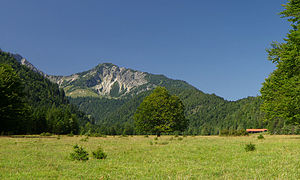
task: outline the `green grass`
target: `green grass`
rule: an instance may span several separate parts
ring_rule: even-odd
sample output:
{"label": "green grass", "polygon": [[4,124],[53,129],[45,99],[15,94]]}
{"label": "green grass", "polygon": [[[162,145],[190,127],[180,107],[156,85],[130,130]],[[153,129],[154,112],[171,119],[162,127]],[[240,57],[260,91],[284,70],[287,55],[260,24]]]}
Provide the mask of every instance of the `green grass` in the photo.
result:
{"label": "green grass", "polygon": [[[75,137],[60,136],[60,139],[54,138],[57,136],[39,138],[31,136],[17,137],[0,137],[0,179],[117,179],[300,179],[300,136],[270,136],[266,135],[264,141],[258,140],[256,136],[242,137],[226,137],[208,136],[184,137],[182,141],[175,138],[170,140],[172,136],[163,136],[154,141],[154,135],[147,138],[143,136],[125,137],[109,137],[105,138],[97,137],[90,137],[87,142],[81,141],[82,137]],[[70,160],[70,154],[73,150],[75,144],[82,146],[87,150],[90,155],[89,160],[85,162]],[[93,151],[97,150],[98,147],[102,147],[103,151],[107,154],[107,158],[98,160],[91,156]],[[251,152],[246,152],[244,147],[250,143],[255,144],[256,150]]]}

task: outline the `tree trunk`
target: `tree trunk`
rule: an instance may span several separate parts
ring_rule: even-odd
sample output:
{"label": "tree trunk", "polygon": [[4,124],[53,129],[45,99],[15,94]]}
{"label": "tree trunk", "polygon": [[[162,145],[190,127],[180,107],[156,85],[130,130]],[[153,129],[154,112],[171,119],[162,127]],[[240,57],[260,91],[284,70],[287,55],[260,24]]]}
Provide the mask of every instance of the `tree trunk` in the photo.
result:
{"label": "tree trunk", "polygon": [[157,132],[156,135],[157,133],[157,137],[160,137],[161,132]]}

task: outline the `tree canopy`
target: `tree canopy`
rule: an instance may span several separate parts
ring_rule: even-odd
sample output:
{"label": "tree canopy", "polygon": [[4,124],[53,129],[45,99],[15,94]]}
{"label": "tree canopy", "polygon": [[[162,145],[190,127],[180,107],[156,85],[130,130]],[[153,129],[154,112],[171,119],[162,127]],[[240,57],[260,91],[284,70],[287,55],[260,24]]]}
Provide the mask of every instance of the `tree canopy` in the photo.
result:
{"label": "tree canopy", "polygon": [[134,114],[134,118],[136,129],[141,133],[156,133],[158,136],[163,132],[184,131],[188,125],[188,121],[185,117],[184,110],[184,106],[181,100],[175,95],[170,95],[166,88],[162,87],[157,87],[150,95],[146,97],[137,109],[136,113]]}
{"label": "tree canopy", "polygon": [[299,125],[300,121],[300,23],[300,0],[290,0],[285,6],[285,10],[280,13],[281,17],[288,18],[288,21],[291,22],[291,29],[287,35],[287,37],[283,43],[274,42],[271,44],[271,48],[266,51],[269,53],[269,60],[276,64],[277,69],[275,69],[265,81],[261,90],[262,98],[264,101],[261,107],[265,114],[265,119],[271,121],[276,121],[279,119],[283,119],[286,123]]}
{"label": "tree canopy", "polygon": [[[24,121],[28,120],[28,110],[29,110],[27,105],[24,101],[24,95],[22,87],[21,79],[13,69],[12,67],[6,64],[0,64],[0,100],[1,98],[0,105],[0,132],[5,131],[3,130],[13,133],[20,132],[24,132],[27,130],[23,129],[23,123],[27,123]],[[19,120],[22,119],[22,121]]]}

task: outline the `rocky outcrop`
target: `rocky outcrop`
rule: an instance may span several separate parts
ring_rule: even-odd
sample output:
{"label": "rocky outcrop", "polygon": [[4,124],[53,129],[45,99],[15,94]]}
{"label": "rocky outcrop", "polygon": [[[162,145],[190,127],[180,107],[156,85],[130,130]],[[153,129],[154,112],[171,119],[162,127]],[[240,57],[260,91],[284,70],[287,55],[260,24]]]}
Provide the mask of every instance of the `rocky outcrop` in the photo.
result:
{"label": "rocky outcrop", "polygon": [[47,75],[43,73],[43,72],[38,69],[23,57],[21,55],[17,54],[12,54],[13,57],[19,62],[23,65],[27,66],[29,68],[33,71],[38,73],[44,76],[45,77],[47,77]]}
{"label": "rocky outcrop", "polygon": [[[124,68],[108,63],[103,63],[105,64],[100,64],[94,68],[86,72],[78,73],[68,76],[51,76],[47,77],[52,81],[60,85],[60,87],[66,89],[67,94],[73,91],[80,89],[84,89],[88,88],[99,95],[103,96],[120,97],[125,95],[129,93],[134,89],[138,87],[147,83],[146,77],[147,73],[142,72]],[[81,93],[85,93],[85,91],[80,91]],[[84,97],[84,94],[79,95]]]}

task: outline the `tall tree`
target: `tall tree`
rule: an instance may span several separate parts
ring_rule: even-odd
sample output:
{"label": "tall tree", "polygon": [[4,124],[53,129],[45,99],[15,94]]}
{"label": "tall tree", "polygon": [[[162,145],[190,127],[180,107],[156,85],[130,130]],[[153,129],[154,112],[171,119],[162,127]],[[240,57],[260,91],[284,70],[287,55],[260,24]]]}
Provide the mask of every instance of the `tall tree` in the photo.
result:
{"label": "tall tree", "polygon": [[146,97],[137,109],[136,113],[134,115],[135,124],[138,131],[142,133],[156,133],[159,137],[162,132],[184,131],[188,127],[188,122],[184,114],[184,106],[180,99],[175,95],[170,95],[166,88],[162,87],[157,87],[150,95]]}
{"label": "tall tree", "polygon": [[281,17],[288,18],[288,21],[291,22],[291,29],[287,35],[284,43],[279,43],[275,42],[270,45],[273,47],[267,50],[269,54],[269,60],[276,64],[277,69],[275,69],[265,81],[261,90],[262,98],[264,101],[261,107],[265,114],[266,120],[273,121],[283,120],[287,123],[299,125],[300,123],[300,0],[290,0],[285,6],[285,10],[280,13]]}
{"label": "tall tree", "polygon": [[26,126],[23,124],[26,124],[28,113],[28,107],[24,101],[23,97],[24,95],[22,87],[21,79],[12,68],[12,67],[6,64],[0,64],[0,121],[0,132],[13,133],[22,133],[26,132]]}

